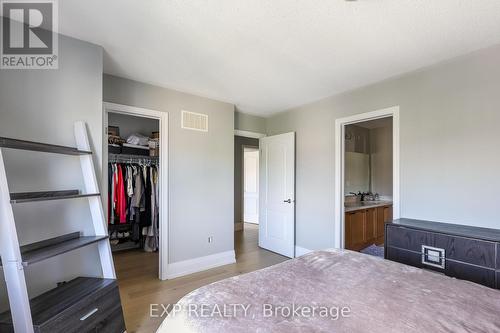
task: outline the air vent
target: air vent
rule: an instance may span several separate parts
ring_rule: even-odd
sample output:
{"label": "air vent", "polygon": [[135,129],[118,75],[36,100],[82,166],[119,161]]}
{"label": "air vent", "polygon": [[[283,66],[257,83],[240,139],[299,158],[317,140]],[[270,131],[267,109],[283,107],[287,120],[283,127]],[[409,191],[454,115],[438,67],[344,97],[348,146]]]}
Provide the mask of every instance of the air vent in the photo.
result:
{"label": "air vent", "polygon": [[181,127],[184,129],[194,130],[199,131],[208,132],[208,115],[204,114],[196,113],[182,110],[182,118]]}

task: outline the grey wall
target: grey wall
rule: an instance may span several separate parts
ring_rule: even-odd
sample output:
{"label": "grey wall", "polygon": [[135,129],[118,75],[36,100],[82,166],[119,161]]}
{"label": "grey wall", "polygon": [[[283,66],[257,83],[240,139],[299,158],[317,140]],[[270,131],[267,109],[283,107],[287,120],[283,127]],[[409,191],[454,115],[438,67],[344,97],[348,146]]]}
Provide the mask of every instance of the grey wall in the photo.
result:
{"label": "grey wall", "polygon": [[[65,145],[75,146],[73,126],[75,121],[86,120],[88,127],[99,179],[102,141],[102,47],[61,36],[59,43],[59,70],[0,70],[0,136]],[[65,189],[83,189],[83,181],[78,158],[59,155],[17,151],[5,149],[4,154],[11,192]],[[23,204],[16,205],[14,209],[19,239],[22,245],[76,231],[82,231],[87,234],[93,232],[87,200],[70,200],[64,201]],[[99,256],[95,247],[87,247],[29,267],[26,271],[29,294],[33,297],[55,286],[58,281],[68,280],[81,275],[90,276],[100,275]],[[8,305],[3,274],[0,268],[0,308],[5,309]]]}
{"label": "grey wall", "polygon": [[243,137],[239,136],[234,136],[234,201],[234,222],[236,223],[243,222],[243,156],[243,150],[245,146],[254,147],[259,148],[259,139]]}
{"label": "grey wall", "polygon": [[234,121],[234,129],[254,132],[266,134],[266,119],[262,117],[242,113],[236,111]]}
{"label": "grey wall", "polygon": [[393,135],[392,118],[387,118],[388,122],[387,126],[375,128],[369,130],[370,140],[370,149],[371,185],[372,193],[378,193],[381,197],[392,198],[393,192]]}
{"label": "grey wall", "polygon": [[454,223],[499,228],[500,204],[500,178],[498,174],[500,163],[498,125],[500,121],[500,46],[485,50],[419,71],[340,95],[335,96],[273,116],[267,121],[267,131],[269,135],[296,130],[297,153],[296,184],[296,240],[298,246],[315,249],[334,246],[334,127],[335,119],[355,114],[372,111],[396,105],[400,105],[401,173],[401,212],[403,217],[426,219]]}
{"label": "grey wall", "polygon": [[393,149],[393,136],[392,117],[380,119],[346,126],[345,130],[346,134],[344,163],[345,163],[344,175],[345,183],[344,192],[346,195],[353,192],[367,192],[378,193],[383,199],[391,199],[393,191],[393,159],[392,155]]}
{"label": "grey wall", "polygon": [[344,194],[347,195],[351,193],[366,192],[370,191],[370,134],[369,129],[352,124],[345,127],[345,151],[344,158],[345,172],[344,179],[345,181]]}
{"label": "grey wall", "polygon": [[[234,250],[233,195],[234,189],[234,105],[141,83],[104,74],[104,101],[168,112],[169,122],[169,198],[170,202],[169,263],[190,259],[227,251]],[[181,129],[181,109],[209,115],[209,133]],[[214,236],[214,243],[208,244],[208,236]]]}
{"label": "grey wall", "polygon": [[139,133],[149,137],[151,137],[152,132],[159,131],[159,121],[155,119],[148,118],[142,117],[138,117],[116,113],[108,113],[108,126],[118,126],[120,129],[120,136],[126,140],[130,134]]}

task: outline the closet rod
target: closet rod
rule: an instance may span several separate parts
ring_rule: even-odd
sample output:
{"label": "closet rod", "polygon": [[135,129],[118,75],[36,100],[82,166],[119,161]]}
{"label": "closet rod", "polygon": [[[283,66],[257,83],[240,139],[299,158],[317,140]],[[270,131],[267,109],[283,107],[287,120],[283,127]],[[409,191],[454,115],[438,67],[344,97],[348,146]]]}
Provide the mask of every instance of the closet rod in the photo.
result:
{"label": "closet rod", "polygon": [[147,163],[157,165],[159,164],[159,157],[155,156],[142,156],[138,155],[120,154],[109,154],[108,157],[108,162],[111,163]]}

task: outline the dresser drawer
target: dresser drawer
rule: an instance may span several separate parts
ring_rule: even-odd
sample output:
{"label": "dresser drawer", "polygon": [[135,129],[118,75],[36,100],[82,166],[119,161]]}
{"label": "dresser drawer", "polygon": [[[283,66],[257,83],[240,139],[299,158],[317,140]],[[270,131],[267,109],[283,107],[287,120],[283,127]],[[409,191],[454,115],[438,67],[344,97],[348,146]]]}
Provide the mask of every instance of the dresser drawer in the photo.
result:
{"label": "dresser drawer", "polygon": [[387,245],[420,253],[422,250],[421,245],[427,245],[434,246],[434,239],[432,233],[417,230],[400,227],[388,224],[386,226],[386,241]]}
{"label": "dresser drawer", "polygon": [[[114,333],[122,333],[124,324],[118,287],[116,280],[90,277],[80,277],[60,285],[30,300],[31,314],[35,333],[76,333],[95,332],[99,326],[106,328],[101,332]],[[9,333],[13,332],[12,316],[9,310],[0,314],[0,333]]]}
{"label": "dresser drawer", "polygon": [[[104,292],[94,293],[60,314],[48,322],[40,326],[39,331],[41,333],[63,332],[67,333],[80,332],[85,332],[96,327],[100,323],[106,320],[119,308],[122,321],[124,316],[121,313],[121,305],[118,287],[116,286]],[[107,331],[113,333],[113,331]]]}
{"label": "dresser drawer", "polygon": [[[386,258],[393,261],[419,268],[421,268],[438,272],[443,273],[448,276],[470,281],[494,288],[496,279],[494,270],[467,264],[450,260],[446,260],[444,269],[439,268],[422,264],[422,257],[421,253],[390,247],[386,247]],[[496,272],[497,280],[500,276],[500,272]]]}
{"label": "dresser drawer", "polygon": [[496,269],[499,270],[500,270],[500,243],[497,243],[497,249],[496,254],[497,252],[496,265]]}
{"label": "dresser drawer", "polygon": [[121,333],[125,331],[125,324],[123,315],[121,307],[118,307],[104,320],[99,323],[94,330],[89,332],[102,333]]}
{"label": "dresser drawer", "polygon": [[404,264],[409,265],[420,268],[424,267],[421,261],[422,256],[419,253],[402,249],[390,247],[385,247],[385,253],[386,259]]}
{"label": "dresser drawer", "polygon": [[462,237],[451,236],[442,234],[435,234],[435,246],[441,248],[445,249],[446,253],[445,254],[446,258],[461,262],[468,263],[488,268],[495,269],[495,243],[481,240]]}
{"label": "dresser drawer", "polygon": [[495,270],[476,266],[454,261],[448,260],[447,259],[446,264],[445,274],[448,276],[477,283],[483,285],[487,286],[491,288],[496,288],[496,283]]}
{"label": "dresser drawer", "polygon": [[496,267],[495,249],[496,243],[480,240],[423,231],[390,225],[387,225],[387,241],[388,245],[417,252],[422,252],[422,245],[445,249],[445,258],[493,269]]}
{"label": "dresser drawer", "polygon": [[429,266],[422,263],[422,254],[417,252],[396,248],[388,247],[386,249],[386,259],[408,265],[415,267],[433,271],[445,274],[446,270],[438,267]]}

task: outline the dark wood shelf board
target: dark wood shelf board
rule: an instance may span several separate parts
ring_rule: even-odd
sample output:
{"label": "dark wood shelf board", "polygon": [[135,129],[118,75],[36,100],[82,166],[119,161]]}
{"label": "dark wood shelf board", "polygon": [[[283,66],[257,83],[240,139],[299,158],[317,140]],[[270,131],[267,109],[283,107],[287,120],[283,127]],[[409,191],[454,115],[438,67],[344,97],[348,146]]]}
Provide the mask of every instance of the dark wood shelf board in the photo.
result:
{"label": "dark wood shelf board", "polygon": [[[30,305],[34,326],[42,325],[56,316],[67,311],[71,311],[70,307],[74,306],[83,299],[98,291],[103,294],[115,287],[116,287],[116,281],[111,279],[94,278],[84,277],[80,277],[63,284],[36,297],[30,300]],[[0,324],[12,324],[11,314],[9,310],[0,315]]]}
{"label": "dark wood shelf board", "polygon": [[[86,246],[106,239],[109,237],[107,236],[80,236],[80,232],[76,232],[26,245],[20,247],[23,266],[28,266],[35,263],[69,252]],[[1,260],[0,265],[1,267]]]}
{"label": "dark wood shelf board", "polygon": [[77,149],[77,148],[65,146],[56,145],[37,142],[14,139],[10,138],[0,137],[0,147],[13,149],[34,151],[41,152],[61,154],[70,155],[86,155],[93,153],[89,151],[82,151]]}
{"label": "dark wood shelf board", "polygon": [[78,190],[65,190],[61,191],[52,191],[34,192],[10,193],[11,203],[21,203],[42,201],[59,200],[65,199],[82,198],[96,196],[100,196],[100,193],[84,194],[80,194]]}

